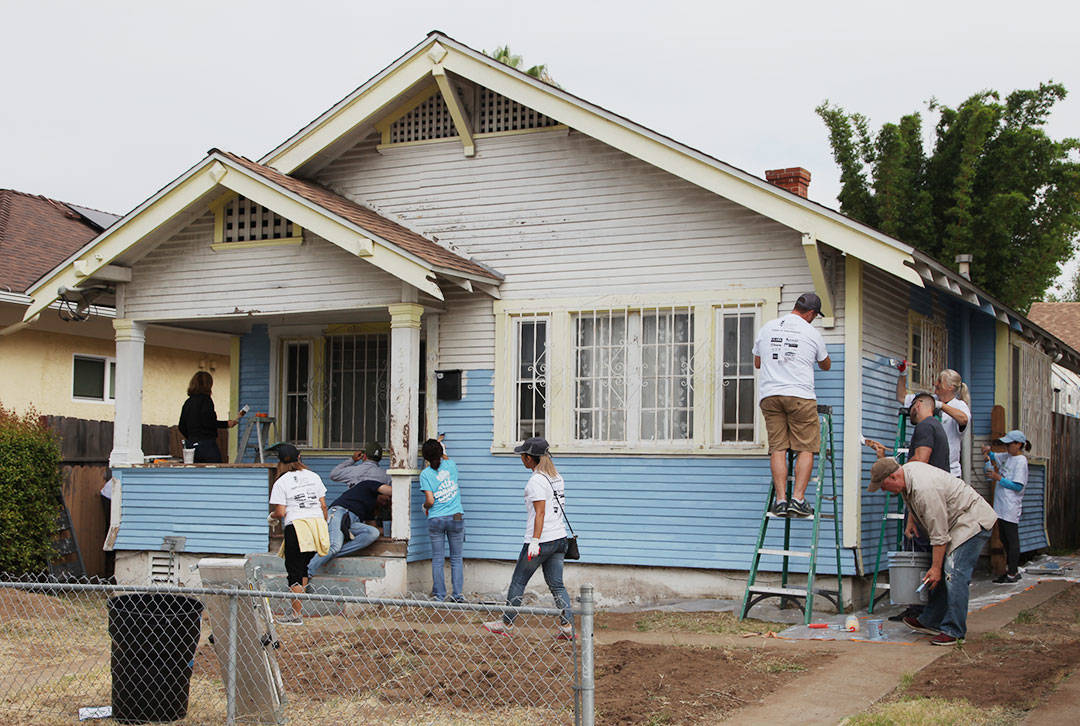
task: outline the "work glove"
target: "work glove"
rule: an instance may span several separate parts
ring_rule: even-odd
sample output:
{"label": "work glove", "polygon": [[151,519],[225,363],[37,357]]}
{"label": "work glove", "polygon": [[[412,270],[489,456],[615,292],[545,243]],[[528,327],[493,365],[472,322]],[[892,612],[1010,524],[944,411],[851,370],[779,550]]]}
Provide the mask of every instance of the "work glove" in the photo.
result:
{"label": "work glove", "polygon": [[539,539],[534,537],[531,540],[528,546],[527,559],[530,560],[534,557],[538,557],[540,550],[540,544]]}
{"label": "work glove", "polygon": [[899,373],[903,373],[907,370],[908,363],[906,360],[902,360],[896,363],[896,367]]}
{"label": "work glove", "polygon": [[935,409],[936,411],[940,411],[943,405],[942,401],[938,399],[935,399]]}

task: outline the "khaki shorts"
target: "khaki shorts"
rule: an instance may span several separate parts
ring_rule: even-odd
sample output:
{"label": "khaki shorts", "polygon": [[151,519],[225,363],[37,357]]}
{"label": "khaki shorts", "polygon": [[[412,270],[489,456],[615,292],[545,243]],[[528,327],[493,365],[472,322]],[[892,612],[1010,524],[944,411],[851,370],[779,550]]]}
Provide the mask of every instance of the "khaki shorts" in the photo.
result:
{"label": "khaki shorts", "polygon": [[761,400],[759,405],[764,417],[767,430],[769,453],[786,450],[818,452],[820,447],[820,426],[817,414],[817,404],[816,400],[785,396],[770,396]]}

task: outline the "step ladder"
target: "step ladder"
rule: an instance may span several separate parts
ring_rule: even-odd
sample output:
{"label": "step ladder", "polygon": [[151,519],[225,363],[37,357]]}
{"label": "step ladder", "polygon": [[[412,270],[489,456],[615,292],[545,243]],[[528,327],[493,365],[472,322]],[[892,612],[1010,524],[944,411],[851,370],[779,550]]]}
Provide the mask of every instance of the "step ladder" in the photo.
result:
{"label": "step ladder", "polygon": [[275,418],[262,414],[257,413],[250,416],[249,420],[245,422],[245,426],[241,435],[237,451],[237,462],[242,462],[247,453],[250,443],[251,435],[254,429],[256,436],[256,450],[254,460],[260,463],[265,463],[265,448],[271,440],[270,433],[275,423]]}
{"label": "step ladder", "polygon": [[[882,553],[887,537],[888,526],[890,522],[896,522],[896,551],[902,548],[905,513],[903,498],[883,490],[880,491],[885,494],[885,499],[871,584],[868,614],[872,614],[878,600],[882,599],[890,591],[890,583],[879,582]],[[909,452],[907,445],[907,428],[910,416],[909,408],[900,406],[897,413],[897,425],[893,451],[898,463],[905,464]],[[895,511],[892,510],[895,497]]]}
{"label": "step ladder", "polygon": [[[819,405],[817,408],[821,434],[817,469],[807,489],[807,500],[813,488],[814,516],[802,518],[783,518],[774,516],[770,511],[775,499],[775,490],[770,481],[769,488],[743,601],[740,620],[744,619],[752,607],[763,600],[772,597],[781,597],[781,607],[790,602],[803,609],[805,624],[811,623],[814,597],[820,595],[831,601],[837,612],[843,612],[840,546],[841,540],[837,493],[831,406]],[[820,523],[822,519],[832,519],[834,528],[837,584],[836,590],[814,588],[817,561]],[[780,587],[757,585],[756,580],[762,555],[783,557]],[[789,564],[792,557],[808,559],[807,581],[805,589],[788,586]],[[791,549],[791,530],[794,522],[810,522],[812,527],[810,550]],[[782,549],[768,548],[764,546],[770,520],[782,519],[784,523],[784,543]],[[787,498],[790,502],[794,481],[795,452],[788,451],[788,477],[786,483]],[[823,513],[823,505],[831,501],[831,514]]]}

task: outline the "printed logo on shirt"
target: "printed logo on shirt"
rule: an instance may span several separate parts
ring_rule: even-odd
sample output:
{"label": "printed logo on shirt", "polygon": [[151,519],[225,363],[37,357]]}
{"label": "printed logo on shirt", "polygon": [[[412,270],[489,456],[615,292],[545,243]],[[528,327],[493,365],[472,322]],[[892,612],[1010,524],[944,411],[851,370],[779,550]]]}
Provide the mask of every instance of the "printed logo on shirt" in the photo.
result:
{"label": "printed logo on shirt", "polygon": [[433,494],[437,503],[442,504],[450,502],[456,494],[458,489],[457,484],[452,478],[448,471],[438,471],[437,476],[439,483],[438,489]]}

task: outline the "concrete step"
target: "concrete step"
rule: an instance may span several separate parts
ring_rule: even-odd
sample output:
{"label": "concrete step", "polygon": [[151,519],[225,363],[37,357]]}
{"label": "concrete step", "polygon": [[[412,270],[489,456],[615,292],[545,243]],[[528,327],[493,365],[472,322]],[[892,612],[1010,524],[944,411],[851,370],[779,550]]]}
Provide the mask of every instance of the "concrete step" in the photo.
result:
{"label": "concrete step", "polygon": [[[332,559],[320,573],[309,579],[308,592],[357,596],[365,596],[367,581],[385,576],[385,564],[381,558],[355,557],[345,557]],[[257,553],[248,556],[245,566],[246,575],[251,579],[259,581],[266,590],[274,592],[285,592],[289,590],[284,560],[274,555],[266,553]],[[305,616],[318,615],[340,615],[344,609],[341,604],[329,602],[305,601],[301,610]],[[289,601],[273,600],[272,609],[277,610]]]}

